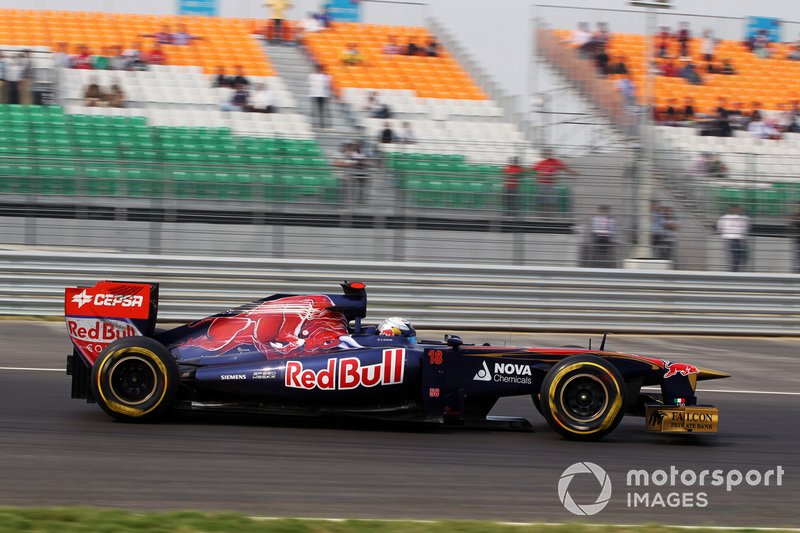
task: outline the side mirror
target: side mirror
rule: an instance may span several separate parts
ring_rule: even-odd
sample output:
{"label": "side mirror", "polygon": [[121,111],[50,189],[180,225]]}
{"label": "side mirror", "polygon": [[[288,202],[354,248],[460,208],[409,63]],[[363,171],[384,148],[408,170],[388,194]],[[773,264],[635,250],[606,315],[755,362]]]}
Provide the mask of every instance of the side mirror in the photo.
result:
{"label": "side mirror", "polygon": [[458,336],[454,335],[445,335],[445,341],[447,345],[454,349],[458,349],[463,343],[462,339]]}

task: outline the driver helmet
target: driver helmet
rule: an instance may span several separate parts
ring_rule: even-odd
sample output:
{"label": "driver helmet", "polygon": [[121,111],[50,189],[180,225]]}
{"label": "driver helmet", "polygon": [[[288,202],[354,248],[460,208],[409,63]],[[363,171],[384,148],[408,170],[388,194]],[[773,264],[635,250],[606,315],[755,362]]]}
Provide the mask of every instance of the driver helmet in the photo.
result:
{"label": "driver helmet", "polygon": [[403,336],[411,343],[416,343],[416,332],[408,319],[400,317],[391,317],[382,321],[377,328],[378,334],[384,336]]}

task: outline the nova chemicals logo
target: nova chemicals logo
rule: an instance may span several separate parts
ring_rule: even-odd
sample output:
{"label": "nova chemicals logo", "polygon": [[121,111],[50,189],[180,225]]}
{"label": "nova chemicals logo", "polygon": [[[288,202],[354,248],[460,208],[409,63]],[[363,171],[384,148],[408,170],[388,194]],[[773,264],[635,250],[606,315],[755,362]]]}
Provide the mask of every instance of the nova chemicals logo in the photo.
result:
{"label": "nova chemicals logo", "polygon": [[[610,478],[602,467],[590,462],[579,462],[568,467],[562,474],[558,484],[558,494],[561,502],[567,510],[573,514],[583,516],[590,516],[596,514],[605,508],[611,498],[612,488]],[[593,474],[602,488],[595,502],[591,504],[580,505],[576,503],[568,492],[569,486],[575,476],[581,474]]]}

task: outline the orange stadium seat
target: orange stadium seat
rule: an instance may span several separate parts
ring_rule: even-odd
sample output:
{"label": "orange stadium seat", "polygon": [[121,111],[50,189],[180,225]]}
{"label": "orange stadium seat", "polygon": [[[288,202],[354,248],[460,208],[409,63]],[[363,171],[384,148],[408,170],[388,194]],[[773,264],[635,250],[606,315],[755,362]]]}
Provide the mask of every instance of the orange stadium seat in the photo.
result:
{"label": "orange stadium seat", "polygon": [[68,43],[71,52],[84,43],[95,52],[100,52],[105,48],[119,45],[126,48],[139,41],[147,51],[152,47],[152,39],[141,36],[155,33],[167,24],[173,31],[178,24],[185,24],[189,32],[202,38],[188,46],[164,45],[164,50],[167,56],[167,63],[174,65],[201,66],[206,73],[212,73],[219,65],[231,70],[240,63],[245,69],[246,74],[256,76],[275,76],[274,69],[252,35],[259,21],[239,19],[210,19],[202,17],[170,15],[166,16],[42,10],[0,10],[0,44],[16,45],[47,46],[55,49],[60,42]]}
{"label": "orange stadium seat", "polygon": [[[415,91],[419,97],[485,100],[486,96],[445,48],[440,46],[439,57],[384,55],[382,49],[389,36],[395,36],[400,46],[412,41],[420,45],[427,44],[432,35],[425,28],[415,27],[375,25],[356,23],[334,23],[331,29],[306,36],[305,43],[317,62],[325,67],[332,77],[335,88],[353,87],[383,89],[410,89]],[[359,66],[346,66],[341,63],[341,55],[348,43],[356,43],[365,59],[364,64]]]}

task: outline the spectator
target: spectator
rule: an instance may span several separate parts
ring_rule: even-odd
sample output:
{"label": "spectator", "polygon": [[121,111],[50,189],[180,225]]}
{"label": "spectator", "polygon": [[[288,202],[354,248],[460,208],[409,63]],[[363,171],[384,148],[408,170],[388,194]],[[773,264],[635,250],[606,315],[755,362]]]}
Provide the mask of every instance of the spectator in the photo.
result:
{"label": "spectator", "polygon": [[324,29],[330,29],[333,18],[330,12],[328,3],[324,4],[321,13],[317,13],[317,18]]}
{"label": "spectator", "polygon": [[680,46],[680,55],[682,58],[686,57],[690,57],[689,43],[691,39],[691,35],[688,22],[680,22],[680,29],[677,35],[677,40]]}
{"label": "spectator", "polygon": [[111,55],[109,59],[109,68],[112,70],[124,70],[127,68],[126,64],[126,60],[121,46],[117,45],[109,48]]}
{"label": "spectator", "polygon": [[503,204],[506,214],[511,215],[516,214],[518,207],[518,195],[520,180],[523,174],[523,170],[518,157],[512,157],[503,172],[504,176],[503,191]]}
{"label": "spectator", "polygon": [[33,62],[30,50],[26,49],[19,53],[17,55],[21,68],[21,78],[19,83],[20,101],[21,105],[31,105],[33,102],[33,85],[34,79]]}
{"label": "spectator", "polygon": [[354,185],[353,200],[359,204],[363,204],[367,198],[368,194],[369,176],[367,169],[367,162],[362,142],[355,142],[350,144],[350,148],[347,153],[347,165],[351,170],[351,177]]}
{"label": "spectator", "polygon": [[397,44],[395,36],[388,36],[387,41],[384,45],[382,49],[383,54],[390,55],[394,55],[401,54],[402,51],[400,45]]}
{"label": "spectator", "polygon": [[7,60],[5,56],[1,50],[0,53],[0,104],[7,104],[6,85],[6,76]]}
{"label": "spectator", "polygon": [[163,45],[168,44],[172,44],[172,34],[168,25],[162,25],[161,31],[151,34],[143,34],[139,37],[151,38],[155,39],[155,43]]}
{"label": "spectator", "polygon": [[251,97],[249,107],[247,110],[252,112],[267,113],[275,113],[277,110],[273,104],[273,97],[272,93],[264,83],[255,84]]}
{"label": "spectator", "polygon": [[606,47],[610,43],[611,39],[611,35],[608,29],[607,23],[603,22],[597,22],[597,29],[592,35],[591,41],[593,47]]}
{"label": "spectator", "polygon": [[96,70],[106,70],[110,69],[110,50],[107,46],[101,49],[101,53],[96,55],[92,56],[92,68]]}
{"label": "spectator", "polygon": [[625,57],[619,54],[616,58],[616,62],[611,69],[611,73],[621,75],[628,75],[629,71],[625,62]]}
{"label": "spectator", "polygon": [[571,42],[572,46],[578,49],[582,57],[586,58],[590,55],[590,51],[592,39],[592,34],[590,33],[588,24],[584,22],[578,24],[578,28],[572,32]]}
{"label": "spectator", "polygon": [[59,42],[57,48],[57,50],[53,56],[54,60],[54,66],[57,68],[72,68],[72,60],[71,56],[68,51],[68,45],[64,42]]}
{"label": "spectator", "polygon": [[550,149],[546,149],[542,151],[543,159],[536,164],[533,168],[536,174],[538,187],[537,194],[537,201],[544,214],[548,214],[552,213],[557,205],[558,199],[556,185],[556,179],[562,172],[566,172],[576,176],[581,175],[561,160],[555,157]]}
{"label": "spectator", "polygon": [[231,99],[231,105],[238,111],[245,111],[249,106],[249,92],[247,86],[243,84],[235,84],[233,92]]}
{"label": "spectator", "polygon": [[343,51],[342,56],[342,64],[350,66],[362,65],[364,61],[364,57],[359,50],[356,43],[350,42]]}
{"label": "spectator", "polygon": [[711,157],[708,163],[708,174],[715,178],[719,179],[723,179],[727,178],[727,166],[720,160],[719,155],[715,154],[711,156]]}
{"label": "spectator", "polygon": [[439,45],[435,38],[431,36],[425,50],[425,54],[429,57],[437,57],[439,54]]}
{"label": "spectator", "polygon": [[654,250],[659,246],[666,230],[664,213],[659,203],[655,200],[651,200],[650,205],[650,209],[651,245]]}
{"label": "spectator", "polygon": [[707,126],[701,133],[701,135],[724,137],[728,137],[732,136],[732,130],[729,118],[729,113],[727,109],[727,103],[724,97],[718,100],[718,105],[716,111],[716,115],[713,120],[706,122]]}
{"label": "spectator", "polygon": [[240,65],[235,65],[235,75],[232,80],[232,86],[241,85],[245,86],[249,86],[250,82],[244,73],[243,67]]}
{"label": "spectator", "polygon": [[160,44],[156,43],[153,49],[147,55],[146,60],[147,64],[159,65],[163,65],[167,63],[167,57]]}
{"label": "spectator", "polygon": [[384,122],[384,128],[381,132],[379,138],[379,142],[385,144],[392,144],[395,140],[395,134],[389,122]]}
{"label": "spectator", "polygon": [[772,126],[764,121],[760,112],[756,109],[753,113],[747,129],[755,138],[762,139],[780,139],[780,132]]}
{"label": "spectator", "polygon": [[794,271],[800,274],[800,204],[798,204],[797,209],[790,219],[788,225],[789,234],[792,236],[795,243],[795,254]]}
{"label": "spectator", "polygon": [[628,75],[623,75],[617,80],[616,85],[617,89],[622,95],[625,101],[625,105],[629,107],[636,107],[636,99],[635,86]]}
{"label": "spectator", "polygon": [[119,108],[125,108],[125,94],[118,82],[114,82],[111,86],[108,93],[105,95],[107,102],[108,107]]}
{"label": "spectator", "polygon": [[752,50],[756,56],[763,59],[771,57],[770,42],[769,34],[766,29],[760,29],[752,40]]}
{"label": "spectator", "polygon": [[661,75],[668,77],[678,77],[679,73],[677,68],[674,63],[671,59],[667,58],[661,65]]}
{"label": "spectator", "polygon": [[331,95],[331,85],[330,76],[326,73],[321,65],[317,65],[315,73],[309,74],[309,96],[312,101],[312,122],[315,115],[319,123],[320,128],[325,129],[326,125],[325,118],[327,114],[328,102]]}
{"label": "spectator", "polygon": [[130,48],[126,49],[123,54],[126,61],[126,70],[146,70],[147,66],[147,62],[139,42],[133,42]]}
{"label": "spectator", "polygon": [[593,266],[600,268],[613,268],[615,264],[614,247],[618,233],[618,227],[616,221],[612,215],[609,207],[605,205],[601,205],[598,209],[598,213],[592,217],[590,226],[591,242],[591,253]]}
{"label": "spectator", "polygon": [[204,40],[203,38],[189,33],[187,28],[185,24],[180,24],[178,27],[178,32],[171,35],[171,44],[176,45],[182,46],[186,46],[191,45],[193,41],[200,40]]}
{"label": "spectator", "polygon": [[72,64],[72,68],[79,69],[92,69],[92,55],[90,49],[85,45],[80,45],[78,49],[78,53],[73,59]]}
{"label": "spectator", "polygon": [[679,112],[677,106],[677,99],[673,98],[669,98],[667,105],[659,114],[658,120],[668,126],[677,126],[679,121]]}
{"label": "spectator", "polygon": [[605,76],[612,73],[609,64],[610,58],[607,52],[605,45],[598,43],[597,44],[594,49],[595,53],[594,57],[596,66],[601,76]]}
{"label": "spectator", "polygon": [[702,79],[696,69],[695,65],[690,61],[681,69],[680,77],[684,78],[688,83],[695,85],[702,85]]}
{"label": "spectator", "polygon": [[693,158],[688,167],[689,174],[695,177],[708,177],[710,174],[711,154],[708,152],[702,152]]}
{"label": "spectator", "polygon": [[95,78],[86,88],[84,92],[84,105],[87,107],[100,107],[106,105],[106,96]]}
{"label": "spectator", "polygon": [[308,12],[306,17],[301,23],[301,28],[304,34],[311,34],[319,32],[325,29],[324,25],[320,19],[318,14],[312,12]]}
{"label": "spectator", "polygon": [[657,259],[674,261],[674,252],[676,236],[678,226],[671,208],[664,206],[661,206],[663,223],[663,228],[660,240],[659,245],[655,247],[655,254]]}
{"label": "spectator", "polygon": [[391,112],[388,106],[382,102],[381,102],[378,91],[371,91],[368,95],[365,110],[368,114],[370,118],[377,118],[382,119],[391,118]]}
{"label": "spectator", "polygon": [[792,49],[791,50],[787,56],[787,59],[792,60],[796,60],[794,61],[800,60],[800,40],[798,40],[792,45]]}
{"label": "spectator", "polygon": [[402,129],[398,137],[398,142],[406,144],[415,144],[417,140],[416,134],[413,130],[411,124],[407,121],[402,122]]}
{"label": "spectator", "polygon": [[405,55],[412,56],[418,55],[420,48],[413,41],[409,41],[409,42],[406,47],[405,54]]}
{"label": "spectator", "polygon": [[219,109],[226,112],[235,111],[238,109],[233,105],[232,101],[234,93],[234,89],[230,86],[218,86],[216,90],[219,100]]}
{"label": "spectator", "polygon": [[682,119],[685,125],[690,125],[694,122],[696,118],[694,104],[694,99],[690,97],[684,97],[684,106],[682,114]]}
{"label": "spectator", "polygon": [[716,47],[717,42],[713,35],[712,29],[707,29],[704,31],[703,38],[701,44],[701,52],[706,63],[713,63],[714,56],[714,52]]}
{"label": "spectator", "polygon": [[738,272],[743,269],[747,261],[748,251],[746,239],[750,231],[750,221],[749,217],[742,215],[740,207],[736,205],[731,205],[728,210],[728,213],[719,218],[717,225],[717,229],[722,239],[727,245],[730,260],[729,269],[734,272]]}
{"label": "spectator", "polygon": [[225,87],[233,87],[233,79],[225,75],[225,68],[222,66],[218,66],[217,71],[212,80],[212,88]]}
{"label": "spectator", "polygon": [[5,65],[5,78],[8,104],[21,104],[21,86],[24,67],[19,54],[10,56]]}
{"label": "spectator", "polygon": [[662,26],[661,29],[656,38],[657,57],[664,58],[670,54],[668,52],[670,43],[672,38],[669,27],[665,26]]}
{"label": "spectator", "polygon": [[735,75],[736,71],[730,59],[726,58],[723,62],[722,66],[719,73],[726,75]]}
{"label": "spectator", "polygon": [[293,7],[293,3],[289,0],[265,0],[262,5],[271,9],[272,33],[272,37],[271,41],[280,43],[284,42],[284,28],[283,23],[285,19],[286,11]]}

